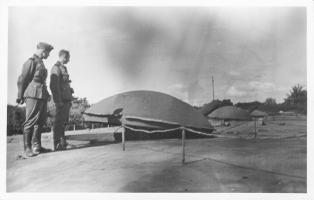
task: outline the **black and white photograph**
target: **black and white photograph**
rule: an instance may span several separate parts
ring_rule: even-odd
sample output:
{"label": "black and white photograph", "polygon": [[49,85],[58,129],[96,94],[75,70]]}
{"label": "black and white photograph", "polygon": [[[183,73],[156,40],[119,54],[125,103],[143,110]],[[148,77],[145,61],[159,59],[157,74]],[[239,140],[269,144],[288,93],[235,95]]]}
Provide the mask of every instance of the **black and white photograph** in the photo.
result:
{"label": "black and white photograph", "polygon": [[304,1],[299,5],[235,5],[175,6],[122,5],[64,5],[10,4],[6,5],[6,35],[5,57],[1,57],[1,68],[5,68],[5,90],[2,94],[4,101],[1,111],[5,121],[0,125],[3,137],[4,193],[8,195],[22,193],[101,193],[127,193],[172,194],[181,193],[223,194],[231,198],[237,194],[279,194],[308,196],[310,189],[310,156],[308,129],[310,110],[309,58],[310,54],[309,16],[313,10],[313,1]]}

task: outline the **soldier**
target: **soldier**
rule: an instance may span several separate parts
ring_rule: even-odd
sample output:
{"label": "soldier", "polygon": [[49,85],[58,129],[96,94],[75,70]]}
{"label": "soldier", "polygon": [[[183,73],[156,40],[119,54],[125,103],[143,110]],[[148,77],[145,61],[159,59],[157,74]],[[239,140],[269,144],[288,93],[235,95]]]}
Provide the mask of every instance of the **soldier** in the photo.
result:
{"label": "soldier", "polygon": [[61,50],[59,53],[59,59],[56,64],[52,67],[50,81],[50,87],[56,108],[56,112],[55,117],[53,128],[54,148],[56,150],[66,150],[65,127],[68,121],[71,104],[73,97],[72,95],[74,92],[70,85],[71,81],[66,67],[67,66],[63,65],[68,63],[70,59],[70,55],[69,51],[65,50]]}
{"label": "soldier", "polygon": [[53,48],[51,45],[43,42],[40,42],[37,46],[37,50],[35,54],[25,62],[23,66],[22,73],[18,79],[18,96],[16,102],[20,104],[26,103],[26,119],[23,125],[24,150],[27,157],[31,157],[38,154],[42,152],[48,151],[48,149],[43,148],[41,145],[41,130],[43,126],[46,122],[47,102],[50,97],[46,86],[47,70],[42,60],[48,58],[50,52]]}

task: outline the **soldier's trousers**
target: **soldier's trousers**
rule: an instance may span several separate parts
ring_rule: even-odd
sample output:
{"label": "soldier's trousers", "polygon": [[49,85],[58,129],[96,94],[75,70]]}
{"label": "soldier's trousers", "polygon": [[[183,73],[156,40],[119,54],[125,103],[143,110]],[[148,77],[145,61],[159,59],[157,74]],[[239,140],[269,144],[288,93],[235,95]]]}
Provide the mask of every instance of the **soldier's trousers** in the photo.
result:
{"label": "soldier's trousers", "polygon": [[53,132],[54,148],[56,148],[57,144],[59,144],[62,138],[63,139],[65,140],[65,127],[67,123],[69,118],[69,114],[71,106],[71,102],[69,101],[66,102],[62,102],[64,103],[62,107],[56,107],[56,112],[53,127]]}
{"label": "soldier's trousers", "polygon": [[26,119],[23,125],[24,146],[24,150],[25,150],[27,146],[28,148],[35,147],[41,147],[41,132],[42,126],[46,123],[47,111],[47,100],[42,99],[26,98]]}

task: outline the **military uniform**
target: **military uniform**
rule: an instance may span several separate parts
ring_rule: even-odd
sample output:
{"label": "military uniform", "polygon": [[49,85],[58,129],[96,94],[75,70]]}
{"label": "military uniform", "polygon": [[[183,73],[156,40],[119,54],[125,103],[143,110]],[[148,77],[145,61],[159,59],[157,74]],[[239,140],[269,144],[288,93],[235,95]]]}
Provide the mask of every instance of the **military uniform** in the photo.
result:
{"label": "military uniform", "polygon": [[58,61],[52,68],[51,72],[50,87],[55,105],[56,105],[56,111],[54,123],[53,128],[54,146],[55,150],[59,150],[66,149],[65,134],[65,127],[68,122],[70,109],[71,107],[71,102],[73,98],[72,94],[73,90],[70,85],[70,81],[68,72],[66,67],[62,63]]}
{"label": "military uniform", "polygon": [[41,149],[41,127],[45,124],[46,120],[47,106],[47,101],[50,96],[47,89],[46,82],[47,75],[47,71],[41,58],[36,55],[34,55],[26,61],[23,66],[22,73],[18,79],[18,100],[25,99],[26,107],[26,119],[23,125],[24,143],[24,150],[29,149],[33,149],[37,154]]}

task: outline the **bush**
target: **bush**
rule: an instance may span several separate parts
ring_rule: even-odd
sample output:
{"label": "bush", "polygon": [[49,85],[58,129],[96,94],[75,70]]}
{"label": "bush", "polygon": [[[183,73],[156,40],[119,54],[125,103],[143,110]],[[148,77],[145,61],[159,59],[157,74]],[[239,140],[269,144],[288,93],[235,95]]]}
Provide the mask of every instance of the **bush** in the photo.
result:
{"label": "bush", "polygon": [[9,105],[7,105],[7,135],[23,134],[23,123],[25,120],[25,107],[21,107]]}

